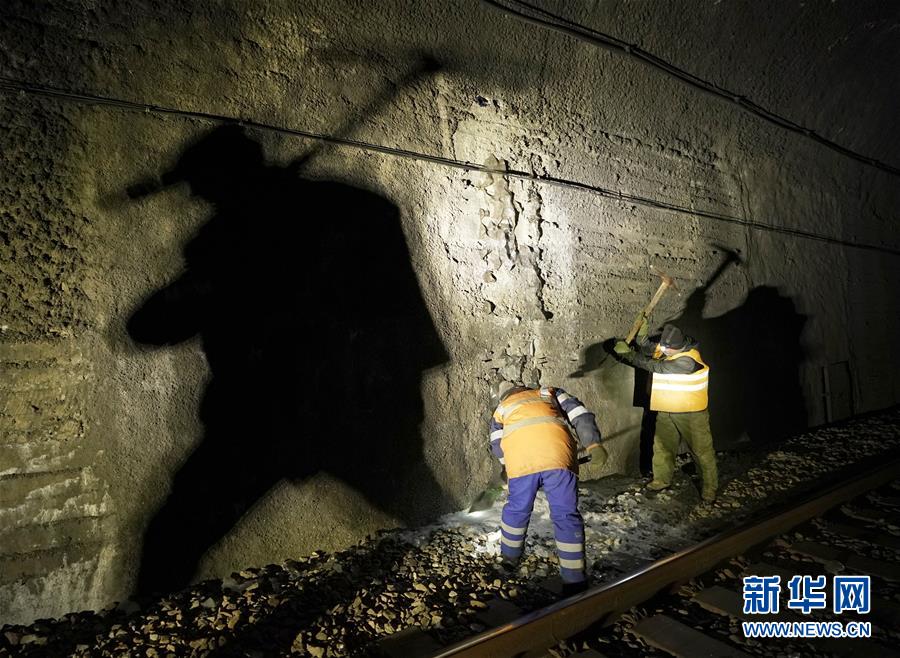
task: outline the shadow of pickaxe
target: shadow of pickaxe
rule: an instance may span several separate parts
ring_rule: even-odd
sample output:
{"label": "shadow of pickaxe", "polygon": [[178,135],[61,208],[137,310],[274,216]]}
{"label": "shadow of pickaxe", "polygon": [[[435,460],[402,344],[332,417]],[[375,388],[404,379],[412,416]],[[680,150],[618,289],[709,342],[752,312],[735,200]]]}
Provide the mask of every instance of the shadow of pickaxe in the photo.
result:
{"label": "shadow of pickaxe", "polygon": [[[370,116],[381,112],[401,91],[442,70],[443,64],[429,54],[421,52],[416,54],[412,66],[404,75],[377,94],[353,117],[346,117],[344,121],[327,136],[321,136],[315,144],[303,154],[287,165],[288,170],[298,174],[326,148],[335,144],[348,142],[360,121],[360,116]],[[159,192],[181,180],[170,173],[159,176],[145,177],[129,185],[125,191],[128,199],[137,200]],[[263,125],[247,122],[252,126],[265,129]],[[223,123],[242,123],[236,120],[225,121],[223,116]],[[117,196],[110,199],[115,202],[120,201]]]}
{"label": "shadow of pickaxe", "polygon": [[[405,88],[410,87],[424,79],[441,71],[443,66],[440,62],[428,53],[420,52],[415,55],[412,66],[401,78],[384,89],[373,98],[369,102],[357,116],[369,116],[378,114]],[[308,163],[315,158],[326,148],[336,142],[348,139],[355,129],[359,122],[358,118],[348,117],[343,124],[332,131],[329,136],[329,140],[316,143],[312,148],[289,164],[289,168],[299,171]]]}
{"label": "shadow of pickaxe", "polygon": [[717,243],[710,243],[710,246],[714,249],[714,253],[723,252],[724,258],[713,274],[709,278],[707,283],[703,289],[709,289],[731,264],[741,265],[745,262],[740,253],[740,251]]}

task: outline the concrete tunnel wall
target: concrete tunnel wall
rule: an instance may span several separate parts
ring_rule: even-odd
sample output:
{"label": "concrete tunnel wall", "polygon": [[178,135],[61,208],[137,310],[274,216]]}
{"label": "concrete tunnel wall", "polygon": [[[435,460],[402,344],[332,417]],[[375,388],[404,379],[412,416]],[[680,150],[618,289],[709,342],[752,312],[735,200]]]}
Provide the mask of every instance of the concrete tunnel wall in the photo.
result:
{"label": "concrete tunnel wall", "polygon": [[[653,320],[676,318],[700,340],[713,369],[711,397],[719,448],[764,440],[827,420],[823,371],[829,372],[831,417],[897,404],[898,256],[608,198],[588,190],[454,168],[426,160],[328,144],[292,170],[318,143],[284,133],[248,128],[268,162],[258,230],[227,238],[227,253],[199,239],[227,212],[183,182],[132,199],[125,191],[182,163],[191,145],[204,144],[216,123],[199,118],[5,90],[0,93],[0,214],[0,622],[19,622],[107,604],[132,592],[152,535],[157,568],[182,551],[190,533],[172,505],[222,507],[220,536],[182,567],[197,579],[352,543],[381,528],[423,521],[466,504],[496,470],[485,448],[491,390],[504,378],[537,379],[575,392],[595,411],[612,453],[607,472],[637,474],[640,409],[633,406],[634,372],[603,357],[602,340],[623,335],[656,286],[651,264],[676,277],[682,295],[664,297]],[[472,0],[453,3],[411,2],[140,2],[3,3],[0,63],[3,78],[137,103],[234,117],[586,184],[731,217],[897,250],[898,178],[773,126],[627,58],[515,20]],[[897,10],[891,3],[547,3],[543,6],[623,39],[872,157],[897,165]],[[199,257],[237,290],[233,316],[220,289],[215,334],[226,355],[212,354],[210,333],[138,339],[133,318],[194,268]],[[291,318],[273,341],[285,359],[267,371],[279,386],[240,382],[240,371],[214,406],[218,363],[267,321],[263,307]],[[346,297],[381,318],[349,333],[363,336],[361,356],[341,356],[343,330],[329,331],[329,294]],[[391,293],[377,284],[381,271],[419,287],[403,299],[420,299],[430,318],[390,313]],[[415,321],[440,342],[440,357],[403,357],[422,335],[408,329]],[[378,216],[379,227],[403,229],[401,244],[361,220]],[[195,170],[248,166],[206,156]],[[409,78],[426,52],[441,66]],[[382,393],[400,378],[406,388],[400,398]],[[206,489],[190,489],[198,467]],[[252,209],[244,197],[230,209]],[[722,265],[732,251],[742,262]]]}

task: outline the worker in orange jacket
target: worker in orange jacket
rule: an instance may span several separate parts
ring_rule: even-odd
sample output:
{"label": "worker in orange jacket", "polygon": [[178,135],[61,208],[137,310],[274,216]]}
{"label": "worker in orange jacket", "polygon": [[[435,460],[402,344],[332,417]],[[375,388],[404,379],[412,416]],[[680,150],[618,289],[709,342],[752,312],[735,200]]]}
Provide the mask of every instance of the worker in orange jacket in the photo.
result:
{"label": "worker in orange jacket", "polygon": [[543,488],[548,502],[553,523],[564,594],[571,594],[586,588],[583,520],[578,510],[578,448],[572,432],[591,457],[591,468],[600,469],[607,457],[594,416],[578,399],[559,388],[535,388],[512,384],[508,384],[492,417],[490,438],[492,451],[503,464],[507,474],[509,495],[501,515],[501,554],[507,568],[514,568],[522,554],[528,525],[538,489]]}

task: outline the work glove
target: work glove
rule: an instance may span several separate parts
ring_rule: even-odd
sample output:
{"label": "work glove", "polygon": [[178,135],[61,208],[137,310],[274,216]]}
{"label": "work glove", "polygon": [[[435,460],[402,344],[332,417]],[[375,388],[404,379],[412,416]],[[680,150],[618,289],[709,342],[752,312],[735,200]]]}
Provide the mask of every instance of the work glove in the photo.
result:
{"label": "work glove", "polygon": [[598,479],[608,459],[608,454],[605,448],[598,442],[587,447],[585,451],[588,461],[579,465],[579,479],[584,481]]}
{"label": "work glove", "polygon": [[626,342],[622,340],[618,340],[613,347],[614,352],[619,355],[624,355],[629,353],[633,350]]}
{"label": "work glove", "polygon": [[644,316],[636,335],[637,342],[643,342],[649,334],[649,326],[647,318]]}

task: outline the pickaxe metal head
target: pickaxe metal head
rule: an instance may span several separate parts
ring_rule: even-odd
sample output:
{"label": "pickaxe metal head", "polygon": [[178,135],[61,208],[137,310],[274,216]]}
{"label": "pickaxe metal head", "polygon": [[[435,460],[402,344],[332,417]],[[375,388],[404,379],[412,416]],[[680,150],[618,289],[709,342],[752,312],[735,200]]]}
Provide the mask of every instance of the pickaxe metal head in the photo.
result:
{"label": "pickaxe metal head", "polygon": [[679,290],[673,278],[667,275],[663,272],[657,268],[651,265],[650,268],[651,272],[659,276],[666,288],[671,288],[677,291]]}

